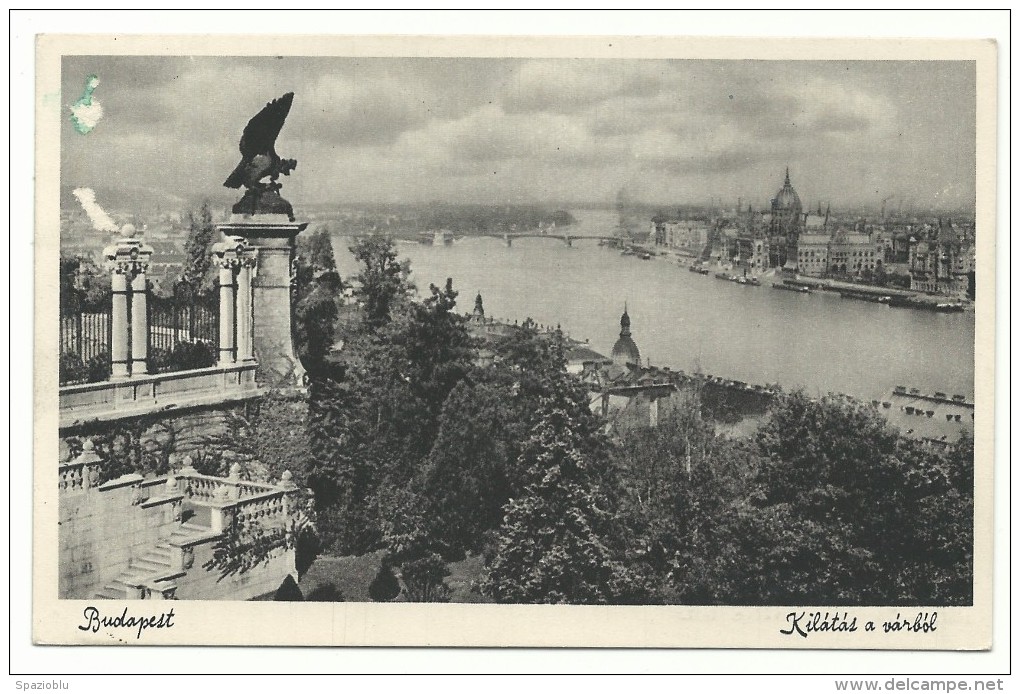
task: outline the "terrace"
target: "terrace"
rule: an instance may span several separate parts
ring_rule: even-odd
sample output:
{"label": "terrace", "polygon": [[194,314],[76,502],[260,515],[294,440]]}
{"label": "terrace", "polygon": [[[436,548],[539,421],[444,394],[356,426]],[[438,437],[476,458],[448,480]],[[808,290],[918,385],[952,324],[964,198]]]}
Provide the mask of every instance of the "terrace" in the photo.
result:
{"label": "terrace", "polygon": [[103,251],[111,276],[111,290],[107,296],[90,300],[72,291],[61,297],[60,352],[59,427],[63,429],[93,422],[244,400],[261,394],[255,379],[257,365],[253,348],[252,276],[257,251],[238,237],[215,245],[213,255],[220,272],[216,294],[202,293],[181,282],[167,298],[153,295],[146,273],[154,250],[130,233]]}

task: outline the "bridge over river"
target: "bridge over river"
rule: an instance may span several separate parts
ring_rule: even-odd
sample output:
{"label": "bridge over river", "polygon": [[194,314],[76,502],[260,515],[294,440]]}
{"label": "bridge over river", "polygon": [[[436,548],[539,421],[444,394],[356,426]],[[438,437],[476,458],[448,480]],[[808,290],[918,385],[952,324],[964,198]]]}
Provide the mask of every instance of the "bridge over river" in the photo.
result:
{"label": "bridge over river", "polygon": [[477,236],[497,238],[503,239],[508,247],[512,247],[512,243],[516,239],[529,238],[552,239],[561,241],[568,246],[573,246],[573,241],[582,240],[615,241],[621,241],[620,236],[608,235],[597,235],[557,233],[527,232],[517,232],[513,233],[486,233],[478,234]]}

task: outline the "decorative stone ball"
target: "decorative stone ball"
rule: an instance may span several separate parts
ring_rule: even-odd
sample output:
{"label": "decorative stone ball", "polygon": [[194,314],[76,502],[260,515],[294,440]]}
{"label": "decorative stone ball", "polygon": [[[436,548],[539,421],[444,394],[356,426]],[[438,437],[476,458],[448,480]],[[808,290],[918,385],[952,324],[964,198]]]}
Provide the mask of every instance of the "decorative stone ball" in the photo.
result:
{"label": "decorative stone ball", "polygon": [[197,474],[197,470],[193,467],[193,458],[189,455],[185,455],[182,460],[183,468],[182,466],[181,474],[184,475]]}
{"label": "decorative stone ball", "polygon": [[121,236],[126,238],[130,238],[134,237],[137,232],[136,227],[132,224],[129,223],[122,226],[120,232]]}

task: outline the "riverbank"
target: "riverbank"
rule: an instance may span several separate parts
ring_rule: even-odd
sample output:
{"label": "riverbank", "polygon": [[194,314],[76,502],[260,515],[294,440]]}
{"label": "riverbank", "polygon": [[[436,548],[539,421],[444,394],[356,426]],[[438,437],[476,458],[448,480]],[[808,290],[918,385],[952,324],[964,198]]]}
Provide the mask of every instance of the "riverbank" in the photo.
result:
{"label": "riverbank", "polygon": [[[522,323],[528,317],[542,324],[555,326],[608,355],[620,333],[620,316],[626,304],[631,321],[631,331],[643,359],[688,371],[718,374],[749,383],[782,383],[787,389],[802,388],[812,397],[843,391],[865,400],[887,400],[894,385],[903,384],[929,392],[942,391],[974,397],[974,314],[895,310],[880,304],[839,299],[837,292],[821,291],[806,293],[772,290],[779,277],[766,275],[761,287],[743,286],[690,272],[677,254],[657,255],[646,261],[591,241],[574,242],[572,247],[554,238],[519,239],[509,246],[501,239],[469,237],[450,245],[400,244],[399,257],[409,259],[413,282],[423,291],[432,283],[441,287],[449,276],[458,292],[458,310],[468,314],[476,293],[483,296],[486,314]],[[617,224],[616,214],[576,210],[571,236],[612,234]],[[337,233],[334,243],[340,275],[353,278],[360,268],[347,250],[350,241]]]}
{"label": "riverbank", "polygon": [[746,286],[768,286],[768,282],[761,281],[771,278],[782,288],[788,287],[810,291],[832,292],[849,299],[858,299],[898,307],[949,313],[975,310],[971,300],[945,296],[925,294],[909,290],[881,286],[877,285],[798,275],[794,277],[784,277],[782,271],[777,268],[770,268],[764,272],[750,272],[727,263],[700,263],[691,252],[684,249],[659,249],[632,243],[629,247],[632,252],[627,254],[649,259],[665,260],[688,268],[695,265],[701,275],[711,274],[720,279],[727,279]]}

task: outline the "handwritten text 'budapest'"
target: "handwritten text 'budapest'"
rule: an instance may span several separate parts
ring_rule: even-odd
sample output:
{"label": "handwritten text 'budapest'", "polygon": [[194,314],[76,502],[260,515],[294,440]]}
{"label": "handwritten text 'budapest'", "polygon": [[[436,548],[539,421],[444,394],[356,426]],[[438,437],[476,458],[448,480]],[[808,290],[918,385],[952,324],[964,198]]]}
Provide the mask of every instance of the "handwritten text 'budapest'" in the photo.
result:
{"label": "handwritten text 'budapest'", "polygon": [[136,639],[140,639],[144,628],[167,629],[174,627],[173,619],[174,615],[173,609],[164,614],[138,617],[128,615],[128,608],[125,607],[122,613],[114,617],[104,616],[95,606],[87,606],[83,612],[85,623],[78,626],[79,630],[98,633],[101,628],[113,629],[124,628],[137,629]]}

